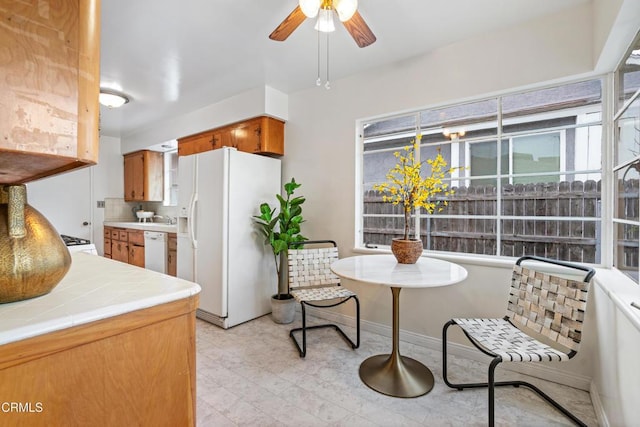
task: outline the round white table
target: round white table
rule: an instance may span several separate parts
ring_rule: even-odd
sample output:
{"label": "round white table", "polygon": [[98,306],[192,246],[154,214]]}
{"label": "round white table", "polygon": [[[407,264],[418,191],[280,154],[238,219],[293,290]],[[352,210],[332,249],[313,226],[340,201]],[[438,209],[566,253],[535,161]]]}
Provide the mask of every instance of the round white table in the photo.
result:
{"label": "round white table", "polygon": [[359,374],[362,381],[372,389],[384,394],[397,397],[416,397],[426,394],[433,388],[434,378],[430,369],[414,359],[399,354],[399,295],[402,288],[425,288],[447,286],[463,281],[467,276],[467,272],[462,266],[446,261],[422,256],[416,264],[399,264],[393,255],[365,255],[340,259],[331,265],[331,270],[340,277],[368,284],[383,285],[391,287],[393,302],[393,319],[392,350],[391,354],[376,355],[368,358],[360,364]]}

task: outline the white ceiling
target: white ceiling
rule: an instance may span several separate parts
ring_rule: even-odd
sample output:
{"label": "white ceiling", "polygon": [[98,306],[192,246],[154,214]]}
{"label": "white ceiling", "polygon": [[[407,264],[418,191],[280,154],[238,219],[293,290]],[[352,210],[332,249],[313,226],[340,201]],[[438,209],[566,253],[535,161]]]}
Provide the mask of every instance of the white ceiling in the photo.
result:
{"label": "white ceiling", "polygon": [[[120,109],[101,108],[101,135],[122,136],[162,120],[198,109],[247,90],[266,85],[287,93],[315,86],[317,74],[317,33],[313,28],[314,22],[308,18],[285,42],[271,41],[268,36],[297,5],[297,0],[102,0],[101,70],[101,86],[121,90],[131,98],[131,102]],[[377,37],[377,41],[369,47],[359,48],[338,21],[336,31],[330,35],[330,78],[334,80],[385,64],[416,56],[469,37],[563,10],[592,0],[359,0],[359,11]]]}

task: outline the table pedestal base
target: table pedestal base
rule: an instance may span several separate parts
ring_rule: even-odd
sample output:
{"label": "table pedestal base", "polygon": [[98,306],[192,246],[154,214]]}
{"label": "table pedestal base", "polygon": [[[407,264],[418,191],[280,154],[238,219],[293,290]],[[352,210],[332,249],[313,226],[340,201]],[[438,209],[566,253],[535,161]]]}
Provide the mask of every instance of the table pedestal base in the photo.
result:
{"label": "table pedestal base", "polygon": [[359,374],[362,381],[369,387],[376,391],[390,396],[407,398],[421,396],[431,391],[434,385],[434,378],[432,373],[429,368],[414,359],[397,354],[373,356],[367,359],[360,365]]}

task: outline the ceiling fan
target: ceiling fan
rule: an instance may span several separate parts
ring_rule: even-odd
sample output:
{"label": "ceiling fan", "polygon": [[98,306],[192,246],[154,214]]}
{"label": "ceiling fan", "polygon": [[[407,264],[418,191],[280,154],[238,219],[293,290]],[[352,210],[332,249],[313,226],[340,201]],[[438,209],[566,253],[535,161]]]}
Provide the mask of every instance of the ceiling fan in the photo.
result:
{"label": "ceiling fan", "polygon": [[368,46],[376,41],[375,36],[357,10],[357,0],[299,0],[299,4],[282,22],[269,36],[270,39],[278,41],[285,41],[293,31],[307,18],[314,18],[318,15],[318,19],[315,29],[324,32],[329,32],[334,30],[333,19],[333,12],[335,11],[345,27],[360,48]]}

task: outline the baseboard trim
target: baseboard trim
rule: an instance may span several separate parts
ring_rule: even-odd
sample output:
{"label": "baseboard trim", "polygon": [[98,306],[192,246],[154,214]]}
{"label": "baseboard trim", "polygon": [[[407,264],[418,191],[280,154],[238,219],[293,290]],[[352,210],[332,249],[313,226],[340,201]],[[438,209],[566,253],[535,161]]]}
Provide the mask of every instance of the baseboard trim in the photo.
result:
{"label": "baseboard trim", "polygon": [[592,402],[597,418],[599,426],[604,427],[610,427],[610,424],[602,403],[596,384],[592,380],[589,391]]}
{"label": "baseboard trim", "polygon": [[[590,392],[593,387],[591,378],[580,375],[568,373],[541,363],[531,364],[502,362],[500,368],[557,383]],[[407,331],[400,330],[400,340],[433,350],[442,351],[442,339],[430,337]],[[355,327],[355,318],[334,311],[318,309],[310,307],[306,310],[310,315],[347,326]],[[488,362],[489,358],[472,347],[456,343],[449,343],[448,350],[450,355],[461,357],[475,361]],[[361,320],[361,330],[370,332],[385,336],[392,337],[392,327],[364,320]]]}
{"label": "baseboard trim", "polygon": [[196,317],[200,319],[208,322],[224,329],[227,329],[228,327],[226,318],[222,318],[220,317],[205,311],[198,308],[196,311]]}

